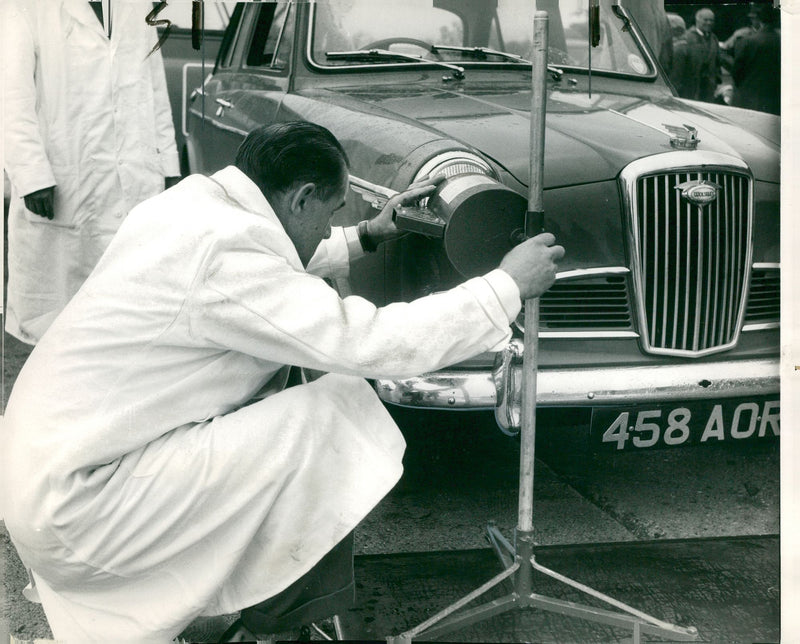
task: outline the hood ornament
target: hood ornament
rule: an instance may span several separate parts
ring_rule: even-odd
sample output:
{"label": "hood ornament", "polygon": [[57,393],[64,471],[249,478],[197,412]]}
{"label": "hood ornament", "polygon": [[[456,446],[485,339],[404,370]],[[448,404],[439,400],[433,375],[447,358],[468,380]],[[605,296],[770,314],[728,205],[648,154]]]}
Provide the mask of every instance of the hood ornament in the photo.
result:
{"label": "hood ornament", "polygon": [[685,182],[675,186],[675,189],[680,191],[680,195],[682,199],[692,204],[702,207],[717,200],[722,187],[719,185],[703,179]]}
{"label": "hood ornament", "polygon": [[662,124],[670,134],[670,144],[673,148],[687,150],[695,150],[700,140],[697,137],[697,129],[688,125],[677,126],[666,124]]}

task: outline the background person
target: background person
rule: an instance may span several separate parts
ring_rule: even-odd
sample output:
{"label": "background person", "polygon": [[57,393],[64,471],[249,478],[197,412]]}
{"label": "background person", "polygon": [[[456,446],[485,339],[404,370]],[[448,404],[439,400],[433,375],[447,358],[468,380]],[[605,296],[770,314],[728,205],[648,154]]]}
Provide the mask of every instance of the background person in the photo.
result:
{"label": "background person", "polygon": [[683,98],[709,102],[714,100],[716,89],[721,80],[721,72],[719,50],[719,41],[713,32],[715,16],[709,8],[702,8],[696,12],[694,25],[685,32],[686,47],[673,50],[673,60],[670,77],[679,95]]}
{"label": "background person", "polygon": [[5,161],[12,188],[8,219],[8,283],[5,329],[20,340],[34,345],[91,271],[129,210],[139,202],[165,189],[165,177],[177,177],[180,171],[161,53],[148,54],[157,40],[156,28],[147,26],[144,19],[151,8],[136,0],[112,0],[110,10],[98,15],[87,0],[10,0],[0,3],[0,38],[3,56]]}
{"label": "background person", "polygon": [[738,42],[745,37],[751,35],[760,29],[762,26],[760,6],[756,3],[750,3],[747,16],[748,20],[748,24],[735,30],[730,36],[720,43],[720,47],[723,59],[723,65],[730,67],[733,61],[733,56]]}
{"label": "background person", "polygon": [[680,15],[673,13],[667,13],[667,18],[670,25],[672,37],[672,58],[669,66],[666,70],[667,74],[674,83],[673,77],[675,73],[675,59],[685,60],[686,36],[686,28],[684,20]]}
{"label": "background person", "polygon": [[778,12],[769,6],[760,6],[755,9],[759,15],[760,28],[741,38],[736,44],[731,72],[734,83],[732,104],[739,107],[777,114],[780,114],[781,78],[781,52],[780,35],[777,29]]}
{"label": "background person", "polygon": [[[495,270],[442,293],[378,308],[360,296],[342,298],[318,275],[346,276],[350,260],[399,233],[392,220],[394,206],[433,192],[431,181],[392,198],[377,217],[356,228],[331,228],[330,219],[347,197],[349,177],[345,152],[329,131],[309,123],[287,123],[256,129],[242,143],[235,164],[209,177],[194,175],[132,209],[92,275],[35,347],[14,385],[0,436],[0,491],[9,489],[4,521],[23,562],[30,568],[56,640],[170,640],[198,615],[226,615],[274,597],[308,572],[357,525],[399,479],[405,442],[366,377],[404,377],[437,369],[506,345],[523,298],[540,296],[554,281],[557,262],[565,253],[550,234],[539,235],[510,250]],[[313,382],[280,391],[286,364],[330,372]]]}

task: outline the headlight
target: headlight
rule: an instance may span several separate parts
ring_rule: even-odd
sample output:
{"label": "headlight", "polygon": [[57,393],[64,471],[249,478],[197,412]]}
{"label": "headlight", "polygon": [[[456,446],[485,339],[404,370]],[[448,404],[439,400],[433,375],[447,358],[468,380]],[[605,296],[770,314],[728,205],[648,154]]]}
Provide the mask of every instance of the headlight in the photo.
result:
{"label": "headlight", "polygon": [[480,174],[489,176],[494,179],[498,178],[490,165],[476,154],[461,150],[459,151],[450,151],[439,154],[428,161],[421,167],[414,177],[415,181],[427,175],[443,173],[448,178],[463,174]]}

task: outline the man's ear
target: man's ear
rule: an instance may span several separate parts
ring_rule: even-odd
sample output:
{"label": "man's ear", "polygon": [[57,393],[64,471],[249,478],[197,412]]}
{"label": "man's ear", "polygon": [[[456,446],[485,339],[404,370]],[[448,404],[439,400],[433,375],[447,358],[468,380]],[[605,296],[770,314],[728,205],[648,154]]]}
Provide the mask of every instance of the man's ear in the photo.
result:
{"label": "man's ear", "polygon": [[297,214],[301,213],[305,208],[310,197],[313,196],[316,190],[316,185],[310,182],[300,185],[292,194],[290,204],[292,211]]}

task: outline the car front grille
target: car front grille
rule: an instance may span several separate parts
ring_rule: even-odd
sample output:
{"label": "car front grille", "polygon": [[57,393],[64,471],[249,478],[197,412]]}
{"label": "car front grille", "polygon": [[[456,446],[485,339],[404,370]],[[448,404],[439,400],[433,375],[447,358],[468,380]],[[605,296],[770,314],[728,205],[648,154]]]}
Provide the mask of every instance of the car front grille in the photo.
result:
{"label": "car front grille", "polygon": [[540,299],[540,325],[543,330],[599,330],[632,329],[632,319],[628,297],[627,281],[625,276],[608,276],[576,281],[556,282]]}
{"label": "car front grille", "polygon": [[745,325],[776,324],[780,321],[780,271],[776,268],[765,269],[755,268],[752,273],[749,297],[745,317]]}
{"label": "car front grille", "polygon": [[[751,254],[752,202],[752,181],[745,167],[659,168],[632,174],[630,165],[623,177],[630,216],[630,244],[642,347],[647,352],[666,355],[699,356],[727,349],[735,343],[741,330]],[[719,186],[717,200],[702,206],[690,203],[682,198],[679,186],[702,180]],[[676,153],[681,161],[687,158],[686,153]]]}
{"label": "car front grille", "polygon": [[[610,274],[594,277],[558,281],[540,297],[540,331],[547,338],[558,332],[557,337],[638,337],[634,329],[628,274]],[[754,267],[751,272],[750,285],[743,330],[761,330],[774,327],[780,322],[780,273],[778,268],[766,268]],[[524,327],[524,308],[519,315],[517,326],[521,331]],[[609,268],[610,273],[620,269]]]}

